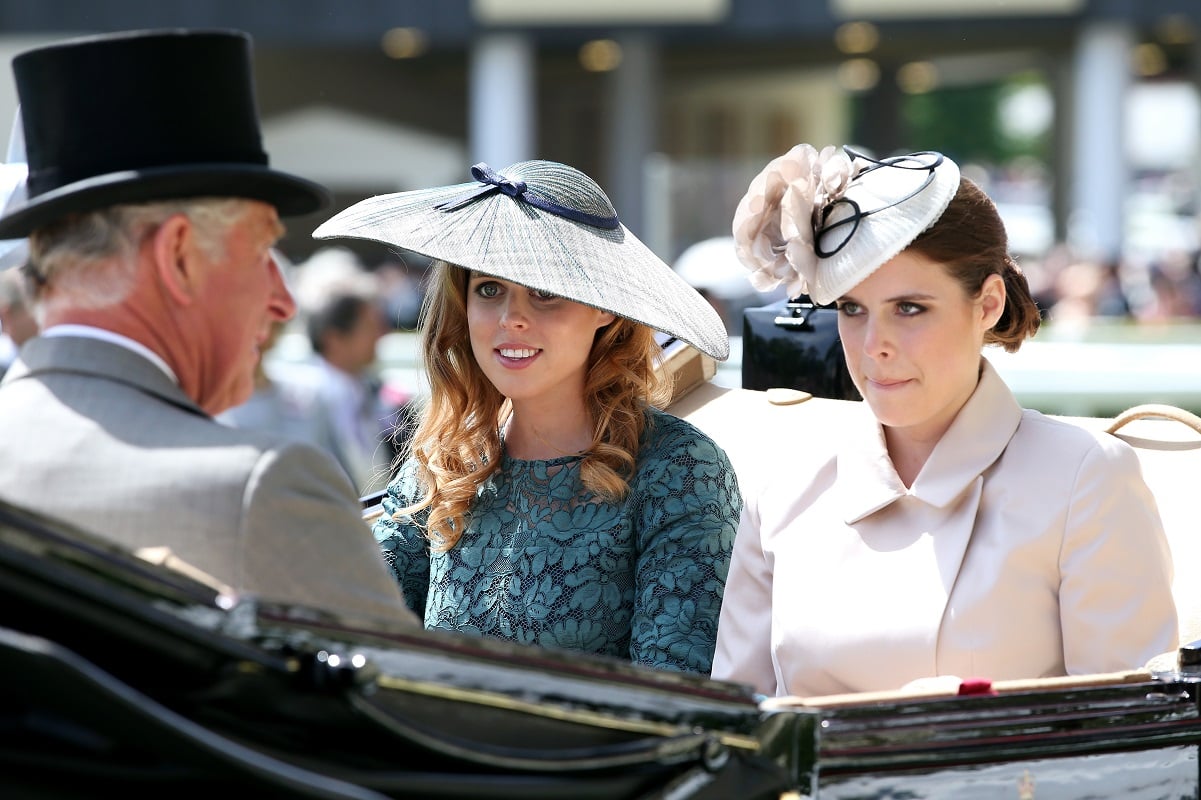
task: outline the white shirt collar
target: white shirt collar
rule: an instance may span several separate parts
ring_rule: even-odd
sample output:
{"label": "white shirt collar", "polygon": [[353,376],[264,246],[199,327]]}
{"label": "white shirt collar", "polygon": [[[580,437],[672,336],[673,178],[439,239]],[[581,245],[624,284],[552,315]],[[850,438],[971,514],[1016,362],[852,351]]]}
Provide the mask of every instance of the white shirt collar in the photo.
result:
{"label": "white shirt collar", "polygon": [[104,329],[88,325],[72,324],[59,324],[47,328],[39,334],[44,337],[51,337],[70,336],[100,340],[119,346],[134,352],[147,359],[158,368],[174,383],[178,385],[178,380],[172,369],[162,357],[143,344],[123,335]]}

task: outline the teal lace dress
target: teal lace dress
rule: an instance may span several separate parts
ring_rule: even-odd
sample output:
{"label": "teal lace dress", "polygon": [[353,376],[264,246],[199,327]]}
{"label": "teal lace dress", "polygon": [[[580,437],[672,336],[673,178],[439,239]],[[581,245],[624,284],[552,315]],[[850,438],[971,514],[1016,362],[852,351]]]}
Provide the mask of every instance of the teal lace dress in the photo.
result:
{"label": "teal lace dress", "polygon": [[393,519],[393,513],[419,496],[412,464],[405,464],[390,486],[373,533],[412,610],[424,617],[425,626],[628,659],[647,666],[709,674],[714,651],[719,611],[742,502],[733,470],[723,450],[690,423],[653,409],[628,495],[619,503],[607,503],[583,489],[578,455],[534,462],[504,457],[497,473],[481,487],[465,532],[455,547],[445,552],[432,551],[421,527],[409,518]]}

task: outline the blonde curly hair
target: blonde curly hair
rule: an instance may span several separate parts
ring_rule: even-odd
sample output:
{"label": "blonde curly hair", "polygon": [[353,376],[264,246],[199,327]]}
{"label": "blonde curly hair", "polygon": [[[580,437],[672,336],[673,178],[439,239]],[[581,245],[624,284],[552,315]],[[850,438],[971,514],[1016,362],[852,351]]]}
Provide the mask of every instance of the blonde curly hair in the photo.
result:
{"label": "blonde curly hair", "polygon": [[[415,463],[417,479],[424,495],[419,501],[396,512],[395,517],[408,516],[427,508],[426,535],[438,550],[448,550],[456,544],[465,526],[479,486],[499,468],[503,447],[500,432],[512,411],[509,401],[496,390],[476,362],[470,344],[466,310],[469,270],[438,260],[432,266],[420,317],[422,359],[431,390],[404,455]],[[618,316],[614,322],[598,330],[590,355],[585,385],[586,405],[593,423],[593,439],[581,462],[581,477],[586,489],[611,502],[624,498],[636,464],[638,448],[648,422],[647,407],[663,407],[669,400],[671,386],[655,368],[661,351],[651,328]]]}

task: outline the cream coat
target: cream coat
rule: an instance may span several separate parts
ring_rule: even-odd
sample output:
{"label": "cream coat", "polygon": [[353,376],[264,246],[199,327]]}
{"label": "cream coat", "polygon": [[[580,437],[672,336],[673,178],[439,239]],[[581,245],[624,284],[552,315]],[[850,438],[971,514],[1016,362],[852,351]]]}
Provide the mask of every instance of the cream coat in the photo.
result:
{"label": "cream coat", "polygon": [[748,683],[767,695],[813,695],[893,689],[920,678],[942,675],[998,680],[1111,671],[1136,667],[1178,643],[1170,554],[1153,496],[1143,480],[1135,452],[1119,439],[1023,409],[987,361],[979,385],[908,490],[899,479],[886,452],[882,431],[867,407],[836,455],[816,455],[745,503],[721,615],[713,677]]}

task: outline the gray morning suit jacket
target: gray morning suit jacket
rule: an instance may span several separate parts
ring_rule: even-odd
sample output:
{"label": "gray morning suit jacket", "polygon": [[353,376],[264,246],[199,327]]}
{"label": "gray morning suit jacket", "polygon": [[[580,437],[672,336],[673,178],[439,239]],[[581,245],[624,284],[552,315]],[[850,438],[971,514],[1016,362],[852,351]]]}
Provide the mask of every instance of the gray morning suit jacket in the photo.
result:
{"label": "gray morning suit jacket", "polygon": [[395,581],[388,575],[374,538],[361,518],[354,490],[334,460],[313,446],[261,432],[229,428],[214,421],[153,364],[135,352],[107,342],[82,337],[33,338],[0,383],[0,499],[60,519],[133,549],[166,546],[178,557],[237,590],[272,599],[376,617],[411,620]]}

